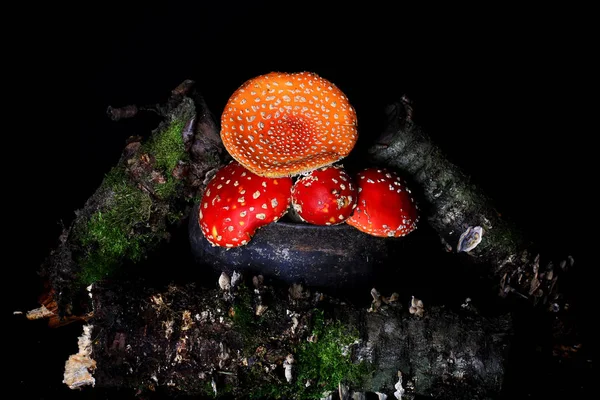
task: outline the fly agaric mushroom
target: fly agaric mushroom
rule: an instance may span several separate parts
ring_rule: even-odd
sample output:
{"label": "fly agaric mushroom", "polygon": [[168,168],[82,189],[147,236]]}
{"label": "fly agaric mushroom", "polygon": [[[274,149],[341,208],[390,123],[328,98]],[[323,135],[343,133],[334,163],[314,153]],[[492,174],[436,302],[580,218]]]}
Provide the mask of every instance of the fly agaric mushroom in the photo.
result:
{"label": "fly agaric mushroom", "polygon": [[245,245],[250,241],[256,230],[279,219],[286,213],[291,200],[292,179],[288,177],[278,178],[270,178],[257,176],[237,162],[233,161],[218,171],[208,184],[201,200],[198,212],[198,219],[202,233],[212,245],[231,248]]}
{"label": "fly agaric mushroom", "polygon": [[331,82],[311,72],[285,73],[273,72],[250,79],[235,91],[226,104],[221,119],[221,137],[225,148],[234,159],[258,176],[276,177],[292,176],[334,163],[347,156],[353,148],[358,138],[356,112],[343,92]]}
{"label": "fly agaric mushroom", "polygon": [[329,166],[314,170],[297,179],[292,188],[292,206],[297,214],[303,221],[317,225],[334,225],[342,223],[349,217],[356,206],[357,196],[357,189],[350,174],[340,166]]}
{"label": "fly agaric mushroom", "polygon": [[382,237],[397,237],[404,236],[416,229],[419,217],[416,203],[402,178],[395,172],[385,169],[379,169],[370,167],[363,170],[357,174],[356,182],[358,186],[358,193],[357,206],[352,215],[347,219],[346,223],[370,235]]}

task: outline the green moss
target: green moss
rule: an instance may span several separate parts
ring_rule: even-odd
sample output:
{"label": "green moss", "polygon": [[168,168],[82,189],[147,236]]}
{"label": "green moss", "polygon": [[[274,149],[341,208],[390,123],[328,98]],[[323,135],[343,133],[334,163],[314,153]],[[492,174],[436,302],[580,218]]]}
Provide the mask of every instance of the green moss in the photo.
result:
{"label": "green moss", "polygon": [[163,130],[155,133],[149,141],[142,146],[142,152],[150,154],[155,158],[156,162],[154,168],[162,173],[166,182],[156,186],[156,194],[163,199],[167,199],[174,196],[177,192],[179,181],[173,177],[172,173],[179,161],[186,161],[188,157],[183,141],[181,133],[185,125],[185,120],[178,120],[173,122]]}
{"label": "green moss", "polygon": [[180,160],[188,160],[181,134],[187,118],[183,116],[160,126],[146,143],[142,145],[141,152],[151,155],[155,161],[153,168],[165,178],[165,182],[153,185],[154,195],[163,202],[158,206],[156,199],[133,183],[126,173],[124,166],[114,167],[105,177],[99,190],[106,203],[102,205],[101,209],[84,221],[79,221],[76,227],[76,233],[82,250],[78,257],[81,268],[78,280],[85,285],[103,279],[112,274],[125,262],[136,262],[142,259],[150,248],[163,238],[168,225],[179,220],[184,215],[177,197],[181,182],[173,176],[173,171]]}
{"label": "green moss", "polygon": [[182,120],[178,120],[173,122],[165,129],[155,134],[143,147],[143,151],[153,155],[156,159],[156,163],[157,167],[166,171],[172,171],[180,160],[187,159],[187,155],[182,138],[182,131],[186,122]]}
{"label": "green moss", "polygon": [[[344,326],[340,321],[325,321],[322,311],[318,310],[314,312],[315,320],[312,334],[316,337],[316,341],[310,342],[303,342],[299,347],[296,357],[297,378],[295,382],[301,398],[321,398],[324,391],[336,390],[339,383],[358,385],[362,376],[367,372],[368,368],[365,363],[353,363],[351,359],[351,347],[359,338],[357,330]],[[307,381],[311,382],[310,387],[304,387]]]}
{"label": "green moss", "polygon": [[131,184],[119,168],[114,168],[105,178],[103,186],[112,193],[109,203],[105,210],[94,213],[88,220],[86,225],[78,230],[79,240],[85,251],[80,257],[82,269],[80,273],[80,279],[84,285],[108,277],[115,269],[125,259],[136,262],[143,258],[147,245],[153,241],[155,235],[149,231],[145,231],[152,213],[153,202],[149,195]]}
{"label": "green moss", "polygon": [[257,335],[256,332],[264,332],[264,326],[261,327],[263,320],[261,317],[256,316],[251,297],[251,290],[243,283],[239,284],[237,293],[233,307],[232,321],[233,321],[235,330],[240,333],[244,341],[244,350],[248,352],[252,352],[260,345],[261,335]]}
{"label": "green moss", "polygon": [[254,320],[254,314],[250,304],[243,303],[235,304],[233,308],[234,312],[233,321],[235,322],[237,330],[238,330],[242,333],[247,334],[257,327]]}
{"label": "green moss", "polygon": [[162,199],[168,199],[173,197],[176,195],[179,184],[179,181],[175,180],[172,176],[169,176],[164,183],[158,184],[155,188],[155,192],[158,197]]}
{"label": "green moss", "polygon": [[[367,363],[353,363],[351,356],[351,347],[359,338],[357,329],[346,327],[340,321],[325,320],[322,310],[315,310],[312,334],[317,339],[310,342],[305,340],[293,349],[295,360],[293,372],[294,380],[291,384],[283,381],[257,386],[250,395],[251,398],[277,398],[286,397],[296,399],[320,399],[325,391],[337,390],[340,382],[355,387],[359,387],[363,377],[370,372]],[[306,386],[307,380],[311,385]]]}

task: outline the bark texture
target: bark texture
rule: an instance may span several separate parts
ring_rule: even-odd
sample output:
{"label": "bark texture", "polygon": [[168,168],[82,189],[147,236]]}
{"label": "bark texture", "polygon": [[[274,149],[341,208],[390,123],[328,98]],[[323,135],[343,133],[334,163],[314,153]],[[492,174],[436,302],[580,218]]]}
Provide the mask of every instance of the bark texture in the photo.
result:
{"label": "bark texture", "polygon": [[378,392],[392,397],[401,371],[405,400],[420,395],[441,399],[471,398],[476,399],[492,398],[501,392],[513,323],[509,314],[485,317],[468,308],[422,307],[419,313],[409,312],[410,299],[376,297],[370,307],[359,307],[296,285],[286,286],[273,285],[257,277],[252,280],[236,275],[232,277],[221,276],[212,289],[193,285],[171,285],[163,291],[150,290],[139,284],[97,285],[91,289],[94,305],[92,359],[96,362],[95,385],[101,388],[133,388],[145,391],[151,390],[170,395],[191,395],[242,398],[319,398],[330,392],[338,393],[340,385],[350,394],[358,396]]}
{"label": "bark texture", "polygon": [[387,108],[388,121],[378,143],[368,151],[372,163],[398,170],[412,181],[428,224],[436,231],[448,252],[454,253],[461,257],[461,264],[474,265],[472,272],[488,279],[501,296],[513,295],[552,307],[562,307],[564,303],[557,284],[558,277],[572,265],[572,260],[551,260],[539,254],[535,243],[530,242],[518,226],[503,218],[496,209],[493,201],[478,186],[471,182],[468,174],[449,161],[440,149],[422,129],[411,120],[412,109],[409,101],[405,98]]}
{"label": "bark texture", "polygon": [[[50,323],[59,325],[88,312],[85,288],[93,282],[125,276],[135,270],[134,266],[142,261],[168,241],[175,229],[185,221],[195,199],[213,172],[221,165],[226,154],[223,149],[214,116],[210,112],[201,95],[193,90],[193,81],[185,81],[173,91],[165,104],[150,108],[164,119],[148,138],[130,137],[117,164],[108,172],[99,188],[89,197],[83,208],[75,211],[76,217],[71,224],[63,229],[56,248],[51,251],[41,268],[41,274],[48,287],[48,293],[44,294],[42,303],[46,306],[50,305],[56,312]],[[127,106],[109,111],[113,119],[128,118],[132,109],[146,110],[151,107]]]}

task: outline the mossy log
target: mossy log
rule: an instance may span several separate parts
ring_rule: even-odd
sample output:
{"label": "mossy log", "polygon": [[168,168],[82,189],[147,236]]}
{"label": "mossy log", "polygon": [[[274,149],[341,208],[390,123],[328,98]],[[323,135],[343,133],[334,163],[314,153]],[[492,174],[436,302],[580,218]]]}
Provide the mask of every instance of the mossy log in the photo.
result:
{"label": "mossy log", "polygon": [[173,90],[166,104],[149,107],[126,106],[118,109],[109,107],[108,113],[111,119],[132,118],[140,110],[151,109],[164,119],[148,138],[130,137],[117,164],[106,175],[100,186],[89,198],[82,209],[77,210],[75,219],[60,235],[57,247],[51,251],[41,268],[41,274],[48,287],[42,304],[47,308],[53,307],[55,317],[50,322],[57,325],[87,313],[88,305],[79,301],[86,298],[85,287],[97,281],[117,278],[131,273],[131,266],[145,259],[161,245],[167,242],[173,230],[185,220],[208,176],[222,165],[225,156],[215,120],[200,94],[195,91],[193,82],[188,80]]}
{"label": "mossy log", "polygon": [[467,172],[451,162],[425,131],[412,120],[412,108],[409,100],[403,97],[400,101],[388,106],[386,127],[380,138],[368,151],[368,158],[372,164],[393,169],[403,174],[412,182],[426,221],[437,232],[442,246],[461,259],[458,265],[469,266],[472,273],[488,280],[488,285],[502,297],[510,296],[523,299],[555,309],[563,307],[564,301],[556,283],[559,278],[573,263],[565,254],[560,261],[539,253],[539,243],[532,242],[514,222],[502,217],[493,200],[486,195],[479,185],[473,182]]}
{"label": "mossy log", "polygon": [[481,316],[472,308],[430,307],[415,299],[409,308],[410,299],[399,299],[396,295],[385,297],[375,293],[371,306],[358,306],[297,285],[283,286],[263,279],[224,274],[209,287],[201,287],[195,284],[171,285],[162,291],[151,289],[137,281],[94,285],[90,288],[94,306],[94,317],[80,343],[80,353],[72,357],[67,364],[64,382],[74,387],[94,384],[97,389],[124,389],[163,396],[199,396],[203,398],[261,398],[316,399],[329,396],[338,397],[340,391],[357,399],[378,393],[394,398],[394,392],[403,392],[403,400],[420,395],[438,399],[493,398],[501,392],[512,330],[512,321],[509,315]]}

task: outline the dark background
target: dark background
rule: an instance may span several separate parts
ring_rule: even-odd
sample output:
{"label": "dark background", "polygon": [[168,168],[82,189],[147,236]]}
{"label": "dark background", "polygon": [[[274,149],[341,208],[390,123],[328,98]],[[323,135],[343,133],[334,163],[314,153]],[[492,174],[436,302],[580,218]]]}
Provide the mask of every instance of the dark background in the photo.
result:
{"label": "dark background", "polygon": [[[64,361],[77,350],[76,338],[82,331],[77,324],[53,331],[42,321],[29,322],[11,312],[35,309],[40,289],[36,274],[40,264],[55,244],[63,221],[67,226],[117,159],[128,135],[147,134],[159,121],[150,115],[116,123],[106,117],[107,106],[160,103],[184,79],[194,79],[214,114],[219,116],[230,94],[247,79],[268,72],[312,70],[340,86],[357,109],[360,137],[356,152],[362,151],[381,131],[384,121],[383,107],[405,94],[413,100],[416,120],[457,165],[463,167],[496,202],[503,215],[514,220],[548,251],[559,257],[574,256],[578,266],[591,277],[590,266],[583,261],[587,226],[584,190],[592,181],[584,150],[592,146],[593,129],[583,124],[588,87],[586,75],[594,48],[589,45],[588,10],[513,7],[415,10],[400,2],[352,6],[348,3],[272,2],[256,1],[240,3],[224,2],[193,6],[177,2],[153,6],[139,6],[94,2],[74,7],[59,4],[28,6],[4,12],[4,93],[3,190],[9,224],[5,225],[5,268],[12,273],[6,292],[8,311],[3,327],[10,332],[8,366],[15,375],[5,386],[27,398],[105,398],[101,391],[71,392],[61,383]],[[591,281],[582,279],[582,294],[591,288]]]}

